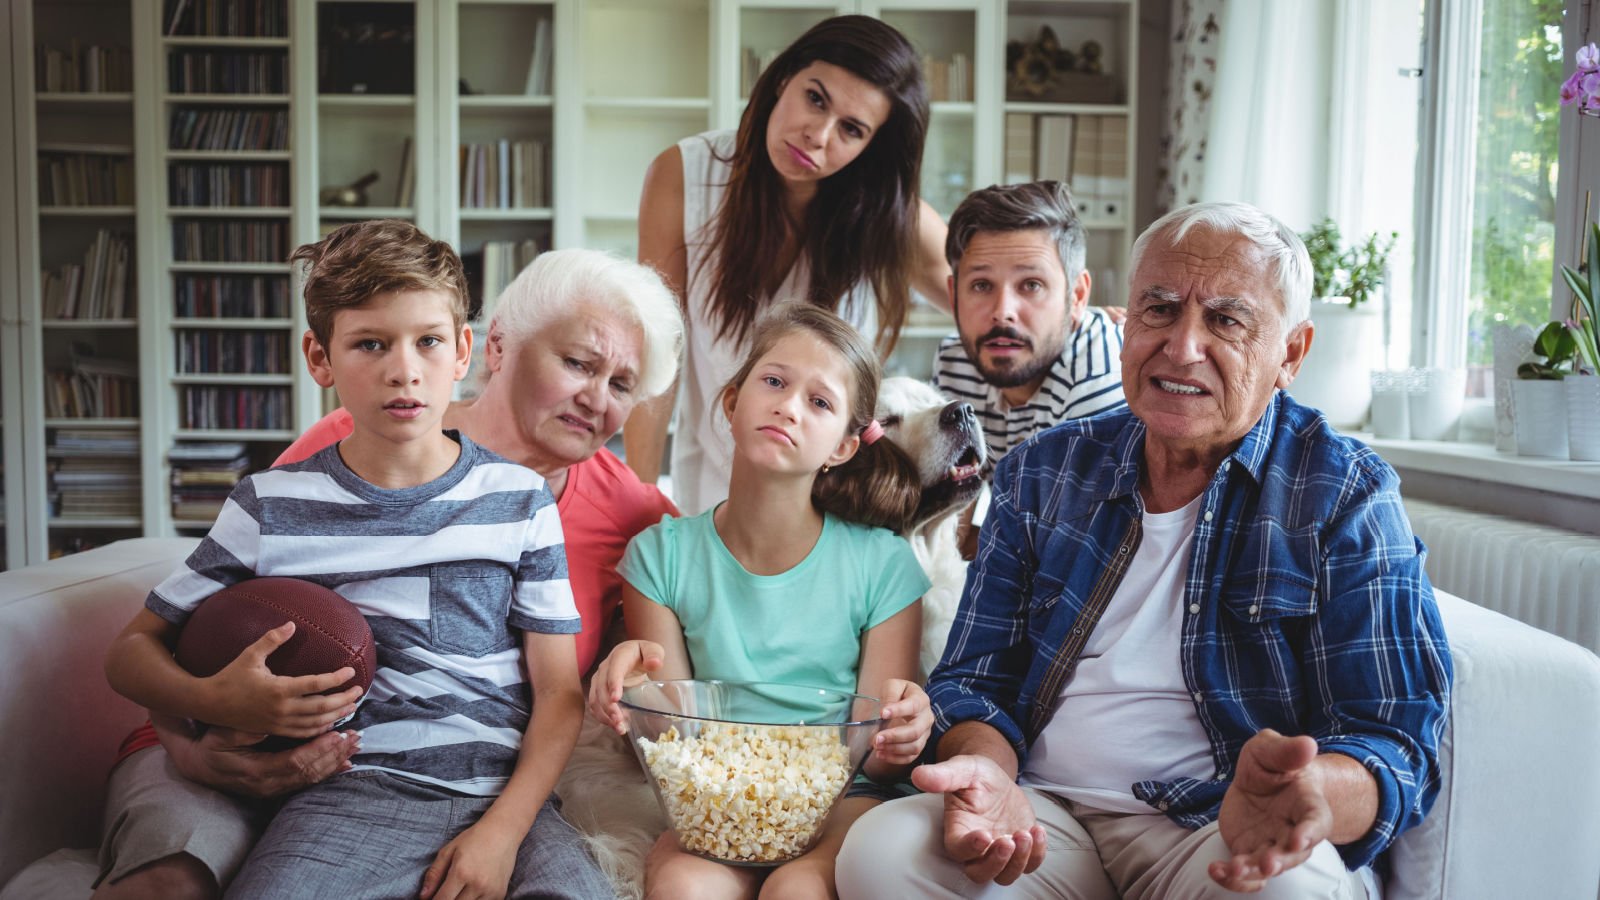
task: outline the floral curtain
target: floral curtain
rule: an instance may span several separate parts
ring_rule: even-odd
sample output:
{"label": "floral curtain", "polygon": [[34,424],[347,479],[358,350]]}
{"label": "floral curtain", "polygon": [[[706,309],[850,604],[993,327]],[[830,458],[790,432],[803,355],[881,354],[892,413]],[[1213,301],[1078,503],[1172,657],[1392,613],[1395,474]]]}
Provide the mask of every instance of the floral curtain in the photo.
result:
{"label": "floral curtain", "polygon": [[1160,144],[1161,155],[1157,173],[1156,211],[1158,215],[1177,207],[1200,200],[1211,113],[1225,0],[1172,0],[1170,57],[1173,61],[1164,97],[1166,108]]}

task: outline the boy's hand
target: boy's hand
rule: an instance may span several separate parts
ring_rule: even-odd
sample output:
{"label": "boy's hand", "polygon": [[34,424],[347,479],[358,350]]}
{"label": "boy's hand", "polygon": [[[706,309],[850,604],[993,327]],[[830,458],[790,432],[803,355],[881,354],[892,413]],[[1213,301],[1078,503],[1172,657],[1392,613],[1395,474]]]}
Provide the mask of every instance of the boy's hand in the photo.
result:
{"label": "boy's hand", "polygon": [[900,679],[889,679],[883,690],[885,704],[880,714],[886,724],[874,738],[873,756],[884,764],[895,765],[909,765],[918,759],[930,735],[933,722],[929,698],[920,686],[913,682]]}
{"label": "boy's hand", "polygon": [[334,723],[353,713],[362,689],[357,685],[339,693],[323,696],[321,692],[335,688],[354,677],[354,670],[347,666],[333,673],[295,677],[273,675],[266,663],[267,657],[293,635],[295,626],[292,621],[266,633],[217,674],[203,680],[212,698],[207,705],[209,723],[244,731],[296,738],[310,738],[328,731]]}
{"label": "boy's hand", "polygon": [[423,876],[419,900],[476,900],[505,897],[514,868],[517,852],[523,836],[510,833],[481,819],[442,848]]}
{"label": "boy's hand", "polygon": [[631,640],[618,645],[599,666],[591,680],[588,704],[590,715],[622,734],[626,734],[627,722],[618,704],[624,688],[647,680],[650,673],[659,669],[664,662],[665,652],[661,645],[651,641]]}

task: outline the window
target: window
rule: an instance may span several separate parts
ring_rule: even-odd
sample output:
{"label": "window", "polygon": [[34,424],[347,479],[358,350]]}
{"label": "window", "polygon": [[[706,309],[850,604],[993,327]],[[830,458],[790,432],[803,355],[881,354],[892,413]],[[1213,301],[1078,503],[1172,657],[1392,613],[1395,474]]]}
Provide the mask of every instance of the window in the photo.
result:
{"label": "window", "polygon": [[[1411,359],[1414,364],[1469,368],[1468,396],[1488,397],[1492,390],[1492,329],[1498,323],[1541,325],[1554,315],[1558,232],[1570,180],[1561,178],[1560,160],[1576,160],[1576,129],[1565,122],[1575,113],[1558,105],[1557,88],[1572,63],[1563,51],[1563,26],[1579,35],[1578,19],[1591,20],[1600,0],[1428,0],[1425,35],[1423,107],[1418,165],[1416,287]],[[1584,7],[1568,13],[1567,4]]]}

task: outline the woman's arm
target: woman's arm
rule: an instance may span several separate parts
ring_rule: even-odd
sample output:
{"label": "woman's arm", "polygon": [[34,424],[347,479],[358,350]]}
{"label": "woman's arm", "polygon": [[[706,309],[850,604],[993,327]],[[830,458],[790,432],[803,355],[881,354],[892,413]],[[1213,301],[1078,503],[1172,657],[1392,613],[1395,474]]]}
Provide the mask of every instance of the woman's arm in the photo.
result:
{"label": "woman's arm", "polygon": [[517,763],[505,787],[481,818],[442,849],[424,875],[420,896],[425,900],[440,890],[443,896],[504,896],[511,878],[519,848],[551,792],[576,743],[583,719],[583,698],[577,666],[575,641],[572,635],[523,632],[523,654],[534,697],[533,712],[521,743]]}
{"label": "woman's arm", "polygon": [[[647,171],[640,202],[638,256],[640,263],[654,267],[683,305],[687,281],[687,252],[684,228],[684,188],[681,152],[674,144],[658,155]],[[643,482],[655,483],[660,476],[668,429],[676,399],[677,385],[676,380],[663,395],[638,404],[623,429],[625,460]]]}
{"label": "woman's arm", "polygon": [[874,749],[865,766],[867,776],[880,780],[897,778],[907,774],[922,750],[931,731],[932,717],[927,696],[916,683],[922,621],[922,603],[919,599],[867,631],[863,637],[857,687],[859,693],[880,698],[884,703],[880,714],[887,722],[874,741]]}
{"label": "woman's arm", "polygon": [[920,206],[917,230],[916,249],[910,281],[913,288],[940,309],[948,313],[954,313],[948,294],[948,279],[951,273],[944,253],[947,231],[946,224],[937,212],[925,201],[919,201]]}

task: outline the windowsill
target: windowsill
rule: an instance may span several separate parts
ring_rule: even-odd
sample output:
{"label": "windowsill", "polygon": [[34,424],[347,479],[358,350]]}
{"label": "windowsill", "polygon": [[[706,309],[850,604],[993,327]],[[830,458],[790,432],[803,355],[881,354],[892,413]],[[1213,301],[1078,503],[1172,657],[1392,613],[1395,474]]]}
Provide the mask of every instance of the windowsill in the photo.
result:
{"label": "windowsill", "polygon": [[1520,456],[1495,450],[1491,444],[1412,440],[1380,439],[1366,433],[1357,436],[1394,467],[1545,491],[1579,498],[1600,499],[1600,463]]}

